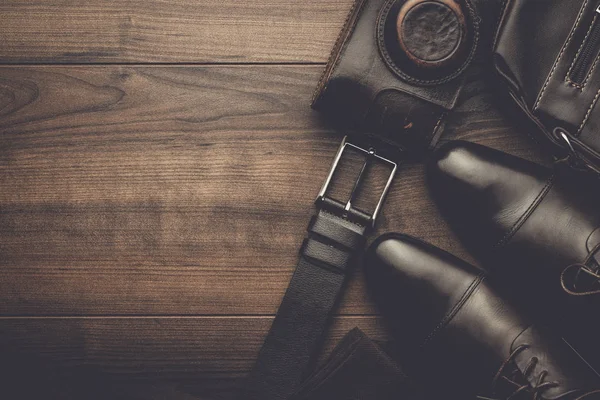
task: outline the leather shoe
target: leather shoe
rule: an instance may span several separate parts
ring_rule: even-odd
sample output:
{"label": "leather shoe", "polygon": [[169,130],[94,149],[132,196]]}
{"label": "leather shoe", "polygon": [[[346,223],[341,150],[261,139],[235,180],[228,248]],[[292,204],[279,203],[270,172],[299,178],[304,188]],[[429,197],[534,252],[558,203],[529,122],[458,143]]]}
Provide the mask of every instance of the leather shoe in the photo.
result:
{"label": "leather shoe", "polygon": [[564,341],[533,325],[530,320],[520,314],[497,294],[489,283],[485,272],[441,250],[414,238],[398,234],[386,234],[375,241],[366,254],[365,271],[369,286],[377,303],[386,317],[397,341],[399,356],[411,366],[413,375],[444,398],[457,398],[477,395],[487,399],[561,399],[566,400],[600,398],[600,379],[583,359]]}
{"label": "leather shoe", "polygon": [[[600,330],[600,319],[596,316],[600,301],[600,181],[595,178],[577,175],[571,171],[552,170],[502,152],[472,143],[458,141],[446,144],[437,151],[428,167],[427,177],[430,191],[441,212],[464,243],[505,286],[511,288],[517,300],[535,314],[558,327],[574,341],[583,343],[596,338]],[[600,353],[594,359],[600,359]]]}

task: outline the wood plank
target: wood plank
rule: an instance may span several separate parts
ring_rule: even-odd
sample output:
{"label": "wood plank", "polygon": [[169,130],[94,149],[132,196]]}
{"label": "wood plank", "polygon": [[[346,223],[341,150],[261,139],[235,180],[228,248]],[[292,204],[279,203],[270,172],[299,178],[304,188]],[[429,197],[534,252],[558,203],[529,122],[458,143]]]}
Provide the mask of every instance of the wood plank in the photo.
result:
{"label": "wood plank", "polygon": [[[152,67],[96,66],[92,67],[46,67],[0,68],[0,315],[269,315],[275,312],[293,270],[315,196],[325,176],[340,137],[320,122],[317,114],[309,109],[309,99],[322,67],[266,66],[244,67]],[[394,230],[412,234],[468,258],[428,198],[421,165],[405,165],[393,187],[378,232]],[[493,106],[494,95],[475,83],[467,91],[460,110],[454,115],[446,138],[465,138],[538,160],[530,142],[514,131]],[[341,314],[372,314],[374,310],[365,295],[361,274],[357,271],[342,305]]]}
{"label": "wood plank", "polygon": [[[47,387],[65,397],[55,397],[64,400],[86,393],[85,398],[111,398],[98,395],[98,390],[111,393],[123,392],[123,386],[132,385],[131,393],[150,393],[153,386],[159,386],[154,394],[174,391],[178,396],[144,398],[187,399],[184,394],[216,399],[233,392],[252,364],[271,322],[271,317],[204,317],[198,318],[76,318],[0,319],[0,350],[4,356],[0,360],[0,370],[4,379],[13,375],[18,383],[26,377],[29,382],[36,382],[32,390]],[[357,326],[373,339],[385,341],[388,337],[380,317],[342,317],[335,319],[325,349],[326,354],[350,330]]]}
{"label": "wood plank", "polygon": [[191,63],[322,62],[326,60],[351,6],[353,0],[298,0],[294,1],[268,0],[242,2],[235,0],[99,0],[92,2],[68,2],[56,0],[3,0],[0,4],[1,26],[0,63]]}

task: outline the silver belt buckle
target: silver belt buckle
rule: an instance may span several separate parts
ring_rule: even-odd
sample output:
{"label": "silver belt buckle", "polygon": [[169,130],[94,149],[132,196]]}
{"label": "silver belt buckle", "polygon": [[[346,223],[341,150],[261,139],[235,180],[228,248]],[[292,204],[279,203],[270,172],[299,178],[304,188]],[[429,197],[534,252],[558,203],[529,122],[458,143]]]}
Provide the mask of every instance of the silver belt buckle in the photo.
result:
{"label": "silver belt buckle", "polygon": [[[328,176],[322,188],[317,197],[316,204],[321,207],[327,206],[330,210],[342,217],[347,217],[350,215],[359,216],[355,218],[362,219],[365,224],[374,227],[377,219],[396,173],[398,164],[377,154],[374,148],[368,150],[347,141],[347,137],[344,138],[334,160]],[[339,163],[346,149],[351,148],[366,155],[365,161],[355,182],[349,198],[346,203],[327,197],[327,193],[329,189],[334,175],[338,168]],[[357,190],[360,186],[369,164],[375,162],[380,162],[391,166],[392,170],[389,176],[386,184],[374,210],[370,213],[359,210],[353,207],[353,203],[357,194]]]}

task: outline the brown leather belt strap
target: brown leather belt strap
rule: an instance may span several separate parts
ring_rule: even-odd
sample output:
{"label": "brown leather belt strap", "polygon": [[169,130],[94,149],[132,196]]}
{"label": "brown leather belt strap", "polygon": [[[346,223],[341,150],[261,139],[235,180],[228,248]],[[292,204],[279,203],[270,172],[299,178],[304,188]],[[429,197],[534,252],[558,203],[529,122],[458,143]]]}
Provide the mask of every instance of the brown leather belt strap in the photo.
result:
{"label": "brown leather belt strap", "polygon": [[[346,278],[357,255],[362,251],[368,231],[372,228],[397,169],[397,165],[393,162],[378,156],[371,150],[365,150],[344,141],[337,155],[330,173],[317,201],[318,212],[309,225],[307,238],[304,242],[296,269],[243,391],[239,400],[285,400],[298,390],[302,381],[308,374],[318,354],[333,312],[342,292]],[[344,150],[350,146],[366,154],[365,165],[357,180],[349,201],[345,204],[327,197],[328,188]],[[356,190],[362,180],[364,170],[370,162],[384,162],[393,166],[388,182],[374,212],[367,214],[352,207]]]}

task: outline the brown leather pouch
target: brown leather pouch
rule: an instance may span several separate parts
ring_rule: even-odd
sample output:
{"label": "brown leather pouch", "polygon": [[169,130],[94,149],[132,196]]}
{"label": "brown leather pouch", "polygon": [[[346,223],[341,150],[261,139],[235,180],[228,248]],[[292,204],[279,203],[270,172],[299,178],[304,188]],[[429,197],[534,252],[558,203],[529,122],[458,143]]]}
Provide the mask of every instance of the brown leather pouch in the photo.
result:
{"label": "brown leather pouch", "polygon": [[313,107],[321,112],[339,128],[346,130],[352,136],[379,142],[378,148],[396,148],[406,155],[419,156],[435,144],[443,131],[447,113],[454,108],[464,83],[465,73],[476,53],[480,36],[480,18],[471,0],[356,0],[332,53],[328,64],[315,93]]}
{"label": "brown leather pouch", "polygon": [[597,1],[585,0],[507,0],[494,47],[494,63],[497,70],[515,102],[539,128],[545,143],[549,144],[559,159],[569,160],[573,166],[587,168],[600,174],[600,110],[597,106],[600,94],[600,9]]}

